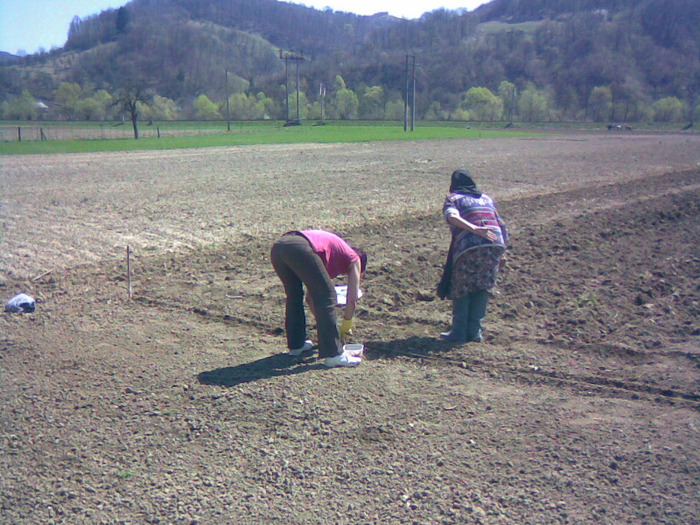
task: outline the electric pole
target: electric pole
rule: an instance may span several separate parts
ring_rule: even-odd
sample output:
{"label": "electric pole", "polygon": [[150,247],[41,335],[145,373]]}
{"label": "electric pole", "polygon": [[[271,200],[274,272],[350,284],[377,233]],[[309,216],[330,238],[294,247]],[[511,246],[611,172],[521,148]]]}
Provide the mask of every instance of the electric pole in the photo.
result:
{"label": "electric pole", "polygon": [[299,62],[305,60],[302,53],[298,54],[291,52],[283,52],[281,49],[279,53],[279,58],[285,61],[285,73],[286,117],[287,125],[291,124],[289,112],[289,61],[292,61],[296,63],[296,100],[297,104],[296,115],[296,120],[294,124],[300,124],[300,99],[299,86],[300,82],[299,71]]}
{"label": "electric pole", "polygon": [[230,122],[230,105],[229,100],[228,77],[228,71],[226,68],[225,73],[225,84],[226,100],[227,122],[227,131],[229,132],[231,131]]}
{"label": "electric pole", "polygon": [[410,117],[410,127],[411,131],[414,131],[415,123],[415,115],[416,111],[415,106],[416,84],[416,55],[406,55],[405,72],[406,85],[405,92],[404,117],[404,131],[408,131],[408,122]]}
{"label": "electric pole", "polygon": [[325,124],[324,123],[324,113],[325,105],[326,87],[324,83],[320,83],[319,89],[319,93],[321,100],[321,125]]}

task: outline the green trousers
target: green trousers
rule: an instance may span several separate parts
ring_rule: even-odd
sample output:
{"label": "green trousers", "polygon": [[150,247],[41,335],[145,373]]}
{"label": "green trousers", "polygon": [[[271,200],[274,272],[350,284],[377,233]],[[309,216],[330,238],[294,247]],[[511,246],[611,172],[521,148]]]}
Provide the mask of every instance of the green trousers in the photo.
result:
{"label": "green trousers", "polygon": [[488,290],[480,290],[469,294],[463,297],[452,299],[453,310],[452,315],[452,329],[449,339],[457,341],[480,341],[482,337],[482,328],[481,324],[486,314],[488,299]]}

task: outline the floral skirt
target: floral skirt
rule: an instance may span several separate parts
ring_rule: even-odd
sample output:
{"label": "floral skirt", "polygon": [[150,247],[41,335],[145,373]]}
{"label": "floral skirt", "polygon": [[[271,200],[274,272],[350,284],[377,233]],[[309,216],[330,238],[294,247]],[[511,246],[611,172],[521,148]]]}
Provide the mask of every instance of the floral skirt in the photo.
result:
{"label": "floral skirt", "polygon": [[493,245],[488,245],[470,249],[460,254],[453,264],[450,290],[447,298],[453,299],[465,296],[470,293],[481,290],[488,290],[495,285],[500,264],[500,259],[506,250],[503,246]]}

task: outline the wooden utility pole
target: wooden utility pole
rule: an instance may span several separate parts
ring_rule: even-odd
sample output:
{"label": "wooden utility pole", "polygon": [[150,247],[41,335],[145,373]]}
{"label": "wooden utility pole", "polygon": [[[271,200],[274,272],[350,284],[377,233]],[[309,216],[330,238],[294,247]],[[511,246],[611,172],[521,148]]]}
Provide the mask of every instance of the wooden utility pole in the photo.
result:
{"label": "wooden utility pole", "polygon": [[[415,123],[415,115],[416,111],[415,106],[416,82],[416,55],[406,55],[405,74],[406,82],[404,112],[404,131],[408,131],[408,123],[410,117],[410,127],[411,131],[414,131]],[[412,58],[412,62],[408,60]]]}
{"label": "wooden utility pole", "polygon": [[412,107],[411,122],[411,131],[414,131],[415,124],[416,108],[416,103],[415,99],[416,95],[416,57],[414,54],[412,57],[412,94],[411,103]]}
{"label": "wooden utility pole", "polygon": [[231,131],[230,120],[230,104],[229,100],[228,77],[228,71],[229,70],[225,69],[225,86],[226,100],[227,122],[227,131],[229,132]]}
{"label": "wooden utility pole", "polygon": [[320,83],[319,90],[319,94],[321,98],[321,125],[325,124],[324,123],[324,113],[325,105],[326,87],[324,83]]}
{"label": "wooden utility pole", "polygon": [[407,131],[408,127],[408,121],[409,99],[409,55],[406,55],[405,60],[406,60],[405,67],[405,77],[406,85],[405,89],[404,106],[404,131]]}

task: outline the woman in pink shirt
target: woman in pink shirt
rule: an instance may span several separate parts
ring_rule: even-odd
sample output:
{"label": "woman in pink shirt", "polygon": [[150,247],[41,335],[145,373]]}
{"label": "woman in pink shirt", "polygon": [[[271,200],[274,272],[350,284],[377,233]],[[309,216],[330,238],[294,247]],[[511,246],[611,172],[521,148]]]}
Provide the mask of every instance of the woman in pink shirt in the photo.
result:
{"label": "woman in pink shirt", "polygon": [[[367,256],[362,251],[352,247],[338,235],[322,230],[305,230],[285,233],[273,246],[271,252],[271,261],[284,286],[286,294],[285,324],[289,354],[297,356],[312,348],[312,342],[307,340],[305,315],[303,301],[305,284],[308,294],[307,301],[316,319],[319,341],[319,358],[325,358],[325,367],[357,366],[362,359],[343,353],[342,342],[351,334],[352,324],[356,303],[359,297],[360,278],[366,267]],[[348,275],[348,292],[340,330],[337,325],[335,288],[332,280],[339,275]]]}

